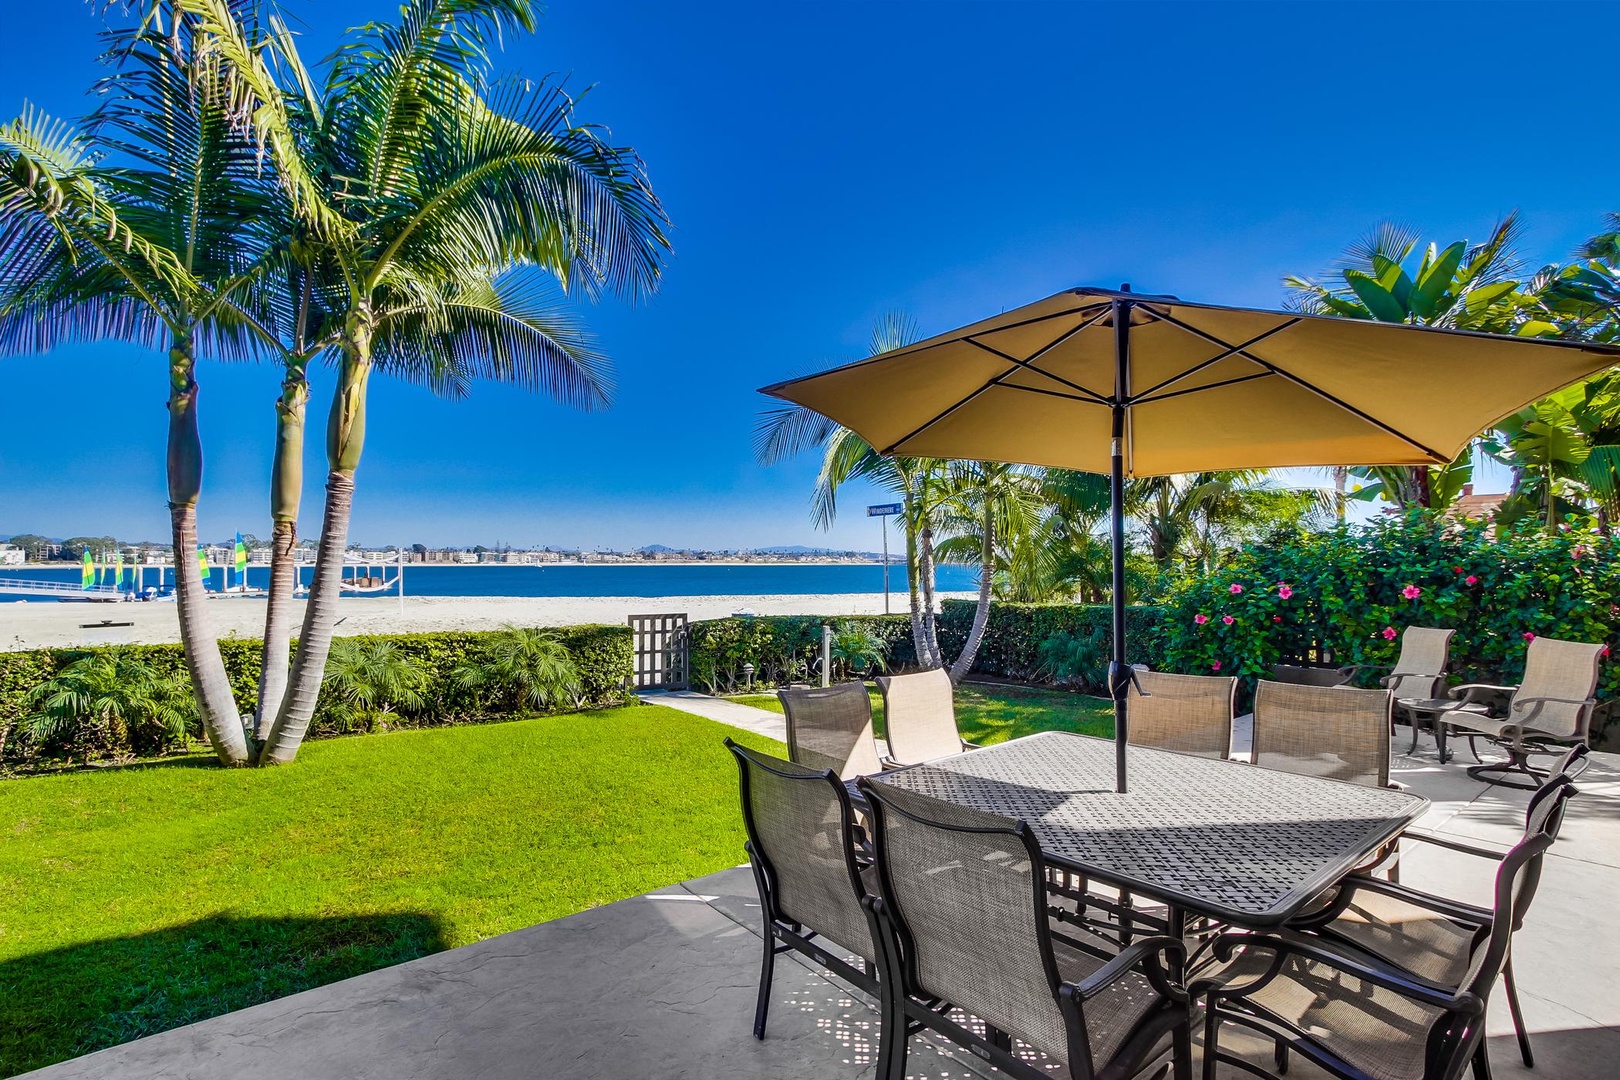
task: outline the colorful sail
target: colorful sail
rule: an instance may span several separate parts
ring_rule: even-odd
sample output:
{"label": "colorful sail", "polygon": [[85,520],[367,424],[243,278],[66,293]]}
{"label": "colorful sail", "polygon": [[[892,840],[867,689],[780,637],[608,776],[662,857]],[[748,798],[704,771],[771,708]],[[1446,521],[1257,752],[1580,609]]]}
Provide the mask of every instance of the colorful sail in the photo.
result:
{"label": "colorful sail", "polygon": [[111,569],[111,585],[116,588],[121,585],[121,579],[123,575],[123,557],[121,551],[115,551],[113,565]]}
{"label": "colorful sail", "polygon": [[211,570],[208,561],[206,549],[199,544],[197,551],[200,569],[203,581],[203,585],[206,590],[211,580]]}
{"label": "colorful sail", "polygon": [[248,553],[242,535],[238,532],[235,537],[234,558],[236,571],[241,585],[246,586],[246,570],[248,563]]}
{"label": "colorful sail", "polygon": [[81,563],[81,575],[82,587],[85,591],[93,588],[96,582],[96,568],[91,552],[87,548],[83,551]]}

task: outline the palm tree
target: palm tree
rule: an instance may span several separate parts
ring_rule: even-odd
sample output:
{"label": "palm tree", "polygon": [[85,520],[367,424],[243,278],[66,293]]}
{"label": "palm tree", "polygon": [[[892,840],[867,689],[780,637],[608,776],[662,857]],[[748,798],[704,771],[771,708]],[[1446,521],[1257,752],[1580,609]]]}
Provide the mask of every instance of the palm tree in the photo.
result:
{"label": "palm tree", "polygon": [[75,733],[87,725],[98,727],[113,748],[128,746],[140,750],[163,750],[186,745],[196,715],[191,697],[171,674],[155,669],[151,662],[129,647],[113,647],[76,660],[51,678],[32,688],[25,699],[29,711],[17,722],[18,731],[37,742]]}
{"label": "palm tree", "polygon": [[165,33],[147,26],[120,42],[121,70],[108,81],[109,98],[92,123],[104,146],[121,152],[118,167],[107,166],[85,137],[33,110],[0,129],[0,351],[10,354],[45,351],[65,343],[115,338],[167,350],[169,427],[166,467],[181,638],[204,729],[222,763],[248,764],[249,750],[209,617],[196,560],[196,511],[202,478],[196,365],[199,349],[220,356],[249,355],[262,335],[242,299],[257,269],[259,237],[238,223],[255,219],[264,198],[254,147],[227,124],[228,96],[217,58],[200,46],[196,21],[176,18]]}
{"label": "palm tree", "polygon": [[[269,48],[288,70],[304,71],[288,33],[254,42],[223,0],[179,0],[203,25],[234,75],[238,112],[268,148],[287,199],[312,244],[341,280],[330,316],[338,326],[339,380],[327,429],[327,493],[315,577],[286,694],[259,755],[263,764],[291,761],[313,715],[331,642],[355,481],[364,441],[367,386],[391,323],[413,323],[457,344],[456,299],[475,296],[508,267],[534,265],[592,297],[609,288],[634,297],[654,290],[662,270],[667,220],[633,151],[606,145],[598,131],[574,122],[572,101],[554,87],[505,86],[484,95],[488,44],[509,28],[533,29],[534,13],[530,0],[416,0],[405,7],[398,26],[369,25],[333,57],[320,92],[285,93],[265,56]],[[554,339],[545,345],[546,388],[563,400],[593,408],[607,403],[607,378],[598,360]],[[506,327],[476,318],[487,336],[506,337]]]}
{"label": "palm tree", "polygon": [[[1455,241],[1442,249],[1431,242],[1412,266],[1420,239],[1414,231],[1387,222],[1347,250],[1344,262],[1331,273],[1337,280],[1322,281],[1292,276],[1284,277],[1291,307],[1307,313],[1475,331],[1535,335],[1556,332],[1554,325],[1534,315],[1534,298],[1522,288],[1521,267],[1513,246],[1521,231],[1515,213],[1499,221],[1483,244]],[[1423,466],[1379,468],[1382,495],[1400,508],[1434,506],[1432,470]]]}
{"label": "palm tree", "polygon": [[510,627],[490,640],[481,655],[458,666],[454,674],[457,685],[477,693],[488,692],[511,708],[543,710],[560,701],[576,701],[583,690],[577,666],[565,645],[554,632],[533,628]]}
{"label": "palm tree", "polygon": [[1003,550],[1016,550],[1020,538],[1030,533],[1042,516],[1044,504],[1041,480],[1043,470],[1031,467],[984,461],[952,462],[944,494],[945,530],[951,535],[939,548],[941,558],[962,562],[976,562],[979,567],[979,592],[974,615],[964,647],[949,669],[952,681],[959,684],[973,666],[987,627],[993,595],[993,584]]}
{"label": "palm tree", "polygon": [[[822,451],[822,464],[812,494],[812,519],[818,528],[829,528],[836,516],[838,491],[847,483],[859,478],[901,497],[911,626],[918,663],[925,668],[944,667],[938,643],[933,591],[935,579],[934,529],[939,501],[937,490],[945,475],[946,463],[937,459],[880,456],[861,436],[802,405],[790,404],[765,409],[756,425],[754,439],[756,458],[762,465],[770,466],[813,448]],[[873,329],[868,352],[872,357],[913,343],[921,338],[913,321],[902,313],[889,313]]]}

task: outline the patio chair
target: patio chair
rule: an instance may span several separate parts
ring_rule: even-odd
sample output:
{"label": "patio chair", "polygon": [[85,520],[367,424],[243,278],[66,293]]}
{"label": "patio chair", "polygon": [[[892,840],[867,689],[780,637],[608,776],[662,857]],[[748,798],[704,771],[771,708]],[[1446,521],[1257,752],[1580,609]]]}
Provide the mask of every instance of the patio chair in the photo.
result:
{"label": "patio chair", "polygon": [[[1319,936],[1287,930],[1262,934],[1227,933],[1212,941],[1210,952],[1216,964],[1202,968],[1189,990],[1206,998],[1204,1056],[1206,1079],[1213,1080],[1220,1062],[1261,1077],[1278,1075],[1220,1049],[1219,1034],[1223,1021],[1254,1030],[1274,1042],[1277,1073],[1285,1072],[1291,1050],[1342,1080],[1457,1080],[1471,1064],[1478,1079],[1490,1076],[1484,1041],[1486,1002],[1508,962],[1513,929],[1521,924],[1538,884],[1543,857],[1572,786],[1562,783],[1535,808],[1522,839],[1502,857],[1495,881],[1493,909],[1470,935],[1459,982],[1444,986],[1385,964],[1374,956]],[[1385,889],[1384,882],[1357,881],[1363,889]]]}
{"label": "patio chair", "polygon": [[954,713],[954,686],[948,673],[941,668],[917,673],[878,677],[876,681],[883,695],[886,738],[889,762],[895,765],[907,765],[953,755],[976,747],[960,737]]}
{"label": "patio chair", "polygon": [[[1529,764],[1532,755],[1555,753],[1571,745],[1588,742],[1603,645],[1539,638],[1529,642],[1523,678],[1518,687],[1468,683],[1451,689],[1451,695],[1459,704],[1437,715],[1452,733],[1468,738],[1470,752],[1479,764],[1468,768],[1469,775],[1491,784],[1534,790],[1549,774]],[[1506,762],[1484,763],[1475,743],[1483,737],[1510,755]],[[1528,782],[1508,778],[1520,773]]]}
{"label": "patio chair", "polygon": [[1132,681],[1133,691],[1128,708],[1130,743],[1205,757],[1224,759],[1230,756],[1234,708],[1238,680],[1233,677],[1199,676],[1164,673],[1138,669]]}
{"label": "patio chair", "polygon": [[[875,975],[880,966],[864,898],[868,893],[856,852],[848,790],[832,770],[816,771],[742,747],[728,738],[724,743],[738,760],[746,843],[764,918],[763,957],[754,1024],[754,1037],[764,1039],[776,956],[790,949],[801,953],[881,1001],[885,999]],[[859,969],[823,945],[822,939],[862,959]],[[892,1028],[885,1010],[879,1034],[879,1057]]]}
{"label": "patio chair", "polygon": [[[1143,938],[1115,955],[1093,939],[1054,928],[1048,917],[1045,864],[1038,844],[1025,824],[865,779],[859,782],[870,806],[880,895],[869,903],[888,939],[883,982],[894,1000],[890,1009],[906,1033],[891,1040],[881,1078],[903,1078],[910,1033],[929,1028],[1019,1080],[1041,1080],[1049,1075],[1014,1053],[1013,1037],[1066,1065],[1076,1080],[1127,1078],[1158,1064],[1168,1051],[1177,1080],[1191,1080],[1190,1013],[1187,998],[1160,960],[1164,956],[1178,969],[1186,953],[1182,940],[1165,936]],[[985,1022],[983,1037],[949,1015],[954,1006]]]}
{"label": "patio chair", "polygon": [[1380,787],[1389,787],[1391,695],[1389,691],[1301,685],[1260,680],[1256,689],[1252,762],[1262,767]]}
{"label": "patio chair", "polygon": [[[1355,875],[1345,880],[1328,906],[1290,924],[1292,928],[1336,939],[1406,972],[1437,985],[1458,987],[1465,981],[1475,939],[1492,924],[1493,912],[1377,879]],[[1573,749],[1560,764],[1559,771],[1532,796],[1526,812],[1524,837],[1530,837],[1541,819],[1541,805],[1551,799],[1557,804],[1541,828],[1555,841],[1562,824],[1566,797],[1559,795],[1559,788],[1570,785],[1570,773],[1588,751],[1584,744]],[[1401,837],[1500,862],[1508,852],[1457,836],[1413,829]],[[1525,1067],[1535,1065],[1517,994],[1510,949],[1502,967],[1504,988]],[[1522,928],[1522,910],[1511,926],[1512,933]]]}
{"label": "patio chair", "polygon": [[[1400,650],[1393,668],[1379,678],[1379,684],[1392,692],[1395,699],[1394,720],[1412,725],[1412,741],[1408,753],[1415,752],[1419,731],[1419,714],[1408,709],[1408,703],[1431,701],[1440,698],[1445,688],[1445,675],[1449,662],[1449,648],[1456,631],[1452,629],[1409,626],[1402,631]],[[1350,672],[1379,669],[1359,664]]]}
{"label": "patio chair", "polygon": [[823,688],[786,689],[777,692],[784,709],[789,757],[793,762],[809,769],[834,771],[841,780],[850,781],[857,777],[882,771],[874,736],[870,700],[864,683],[850,682]]}

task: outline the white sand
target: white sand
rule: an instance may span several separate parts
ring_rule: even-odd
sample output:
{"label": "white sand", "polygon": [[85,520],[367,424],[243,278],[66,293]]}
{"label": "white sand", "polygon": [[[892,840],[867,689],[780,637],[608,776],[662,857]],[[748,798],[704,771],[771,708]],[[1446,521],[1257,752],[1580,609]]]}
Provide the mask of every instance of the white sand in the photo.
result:
{"label": "white sand", "polygon": [[[685,613],[694,620],[723,617],[746,609],[758,614],[872,615],[884,611],[883,593],[872,594],[670,597],[406,597],[402,615],[398,598],[346,598],[341,601],[337,634],[377,634],[453,630],[494,630],[506,625],[557,626],[591,623],[624,624],[630,614]],[[177,612],[174,603],[0,603],[0,651],[79,645],[179,642]],[[214,599],[208,607],[219,637],[259,638],[262,632],[266,602],[254,599]],[[892,611],[905,612],[908,597],[903,592],[891,596]],[[82,627],[105,620],[133,626]],[[972,593],[939,593],[940,598],[972,597]],[[304,604],[298,602],[296,618],[301,623]]]}

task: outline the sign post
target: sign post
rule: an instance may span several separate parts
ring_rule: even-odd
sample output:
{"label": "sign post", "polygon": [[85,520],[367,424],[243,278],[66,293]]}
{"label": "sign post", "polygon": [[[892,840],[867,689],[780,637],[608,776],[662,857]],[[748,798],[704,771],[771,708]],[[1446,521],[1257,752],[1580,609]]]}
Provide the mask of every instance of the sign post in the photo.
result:
{"label": "sign post", "polygon": [[867,506],[867,515],[880,517],[882,528],[883,572],[885,603],[885,614],[890,614],[890,563],[887,544],[887,517],[902,513],[902,503],[890,503]]}

